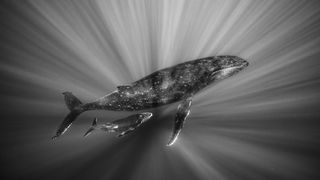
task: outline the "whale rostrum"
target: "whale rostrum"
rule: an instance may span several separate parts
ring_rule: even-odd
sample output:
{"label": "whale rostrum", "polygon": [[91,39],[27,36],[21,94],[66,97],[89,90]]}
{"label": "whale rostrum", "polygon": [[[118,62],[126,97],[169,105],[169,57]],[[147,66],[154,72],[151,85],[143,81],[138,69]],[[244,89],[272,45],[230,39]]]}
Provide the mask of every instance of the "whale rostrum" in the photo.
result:
{"label": "whale rostrum", "polygon": [[[178,107],[174,122],[174,126],[172,135],[167,145],[170,146],[176,141],[186,119],[190,113],[192,98],[198,92],[209,85],[220,81],[237,73],[249,65],[249,63],[243,59],[236,56],[212,56],[182,63],[166,68],[159,70],[130,84],[118,86],[115,91],[100,98],[92,102],[84,104],[70,92],[64,92],[65,102],[70,112],[65,118],[59,127],[53,139],[57,138],[65,132],[79,115],[85,111],[96,110],[127,111],[136,111],[145,110],[181,101]],[[127,130],[120,130],[115,128],[114,131],[124,135],[136,129],[143,121],[139,123],[133,123],[126,126]],[[90,130],[100,129],[109,132],[113,132],[112,128],[116,126],[114,122],[105,125],[106,129],[100,126],[94,127],[95,120]],[[136,114],[123,119],[134,122],[140,114]],[[153,114],[149,112],[144,113],[149,115],[148,120]]]}

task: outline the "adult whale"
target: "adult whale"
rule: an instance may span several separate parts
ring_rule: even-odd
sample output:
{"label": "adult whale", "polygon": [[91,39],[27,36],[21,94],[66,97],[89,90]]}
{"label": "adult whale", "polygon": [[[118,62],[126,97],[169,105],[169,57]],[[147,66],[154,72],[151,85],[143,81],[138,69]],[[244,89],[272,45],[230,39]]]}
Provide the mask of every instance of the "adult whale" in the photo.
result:
{"label": "adult whale", "polygon": [[116,91],[102,97],[93,102],[84,104],[70,92],[64,92],[65,102],[71,112],[67,115],[59,127],[53,139],[57,138],[65,132],[76,118],[82,113],[86,111],[93,110],[133,111],[135,111],[158,107],[164,105],[180,101],[174,123],[173,133],[167,145],[171,145],[175,142],[183,126],[183,124],[190,112],[191,104],[193,95],[210,84],[220,81],[237,73],[250,64],[248,62],[236,56],[213,56],[185,62],[171,67],[159,70],[139,80],[127,85],[118,86]]}

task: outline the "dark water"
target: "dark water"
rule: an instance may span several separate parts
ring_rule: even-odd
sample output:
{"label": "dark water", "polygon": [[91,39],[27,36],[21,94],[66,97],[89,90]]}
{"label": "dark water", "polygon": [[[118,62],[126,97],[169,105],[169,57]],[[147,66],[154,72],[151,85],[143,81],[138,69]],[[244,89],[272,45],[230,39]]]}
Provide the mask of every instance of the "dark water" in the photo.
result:
{"label": "dark water", "polygon": [[[0,30],[1,138],[1,175],[7,179],[186,179],[316,179],[319,152],[320,86],[320,4],[316,1],[210,1],[141,1],[68,1],[57,0],[49,1],[16,1],[2,0],[0,8],[1,15]],[[126,112],[91,112],[81,115],[66,134],[56,141],[50,139],[68,111],[63,102],[62,92],[71,91],[84,102],[89,102],[114,90],[117,85],[127,84],[155,71],[185,61],[213,55],[236,55],[249,61],[250,66],[235,76],[202,91],[194,97],[191,113],[176,143],[171,147],[165,146],[170,136],[177,104],[153,110],[156,116],[127,137],[119,139],[110,134],[106,135],[99,131],[86,138],[82,137],[91,124],[93,117],[99,117],[99,124],[133,114]]]}

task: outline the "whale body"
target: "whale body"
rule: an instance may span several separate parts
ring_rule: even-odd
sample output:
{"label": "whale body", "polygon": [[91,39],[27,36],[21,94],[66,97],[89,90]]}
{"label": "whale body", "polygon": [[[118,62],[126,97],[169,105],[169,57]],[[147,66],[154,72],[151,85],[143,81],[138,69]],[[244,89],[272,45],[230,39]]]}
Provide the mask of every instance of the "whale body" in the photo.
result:
{"label": "whale body", "polygon": [[248,61],[236,56],[213,56],[189,61],[170,67],[159,70],[132,83],[131,84],[118,86],[115,91],[100,98],[92,102],[84,104],[70,92],[64,92],[65,102],[70,111],[59,127],[53,139],[57,138],[65,132],[76,118],[85,111],[94,110],[130,111],[136,111],[159,107],[160,106],[181,101],[181,102],[178,106],[177,113],[174,122],[174,126],[172,136],[167,145],[172,145],[177,138],[183,126],[185,120],[190,112],[192,97],[198,92],[209,85],[220,81],[237,73],[249,65]]}

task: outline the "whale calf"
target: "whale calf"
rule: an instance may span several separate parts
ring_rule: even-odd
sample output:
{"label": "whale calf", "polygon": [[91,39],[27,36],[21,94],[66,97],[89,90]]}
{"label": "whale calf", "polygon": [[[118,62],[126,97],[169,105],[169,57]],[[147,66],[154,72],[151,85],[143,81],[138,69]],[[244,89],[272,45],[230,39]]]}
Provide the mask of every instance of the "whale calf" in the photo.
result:
{"label": "whale calf", "polygon": [[132,132],[143,123],[150,119],[151,118],[153,114],[149,112],[144,112],[142,113],[131,115],[125,118],[116,120],[111,122],[112,123],[109,122],[105,124],[99,125],[97,125],[97,118],[94,118],[92,125],[84,135],[85,137],[89,135],[95,130],[101,130],[107,132],[114,132],[119,133],[118,137],[121,137],[126,135]]}
{"label": "whale calf", "polygon": [[93,110],[131,111],[136,111],[149,109],[181,101],[177,109],[177,113],[174,120],[174,126],[172,135],[167,145],[170,146],[175,142],[180,132],[187,117],[190,113],[192,98],[195,94],[209,85],[220,81],[237,73],[249,65],[248,61],[236,56],[213,56],[189,61],[159,70],[132,83],[131,84],[118,86],[115,91],[100,98],[92,102],[84,104],[70,92],[63,92],[64,96],[65,102],[70,112],[65,118],[59,127],[53,139],[57,138],[65,132],[76,118],[83,112]]}

